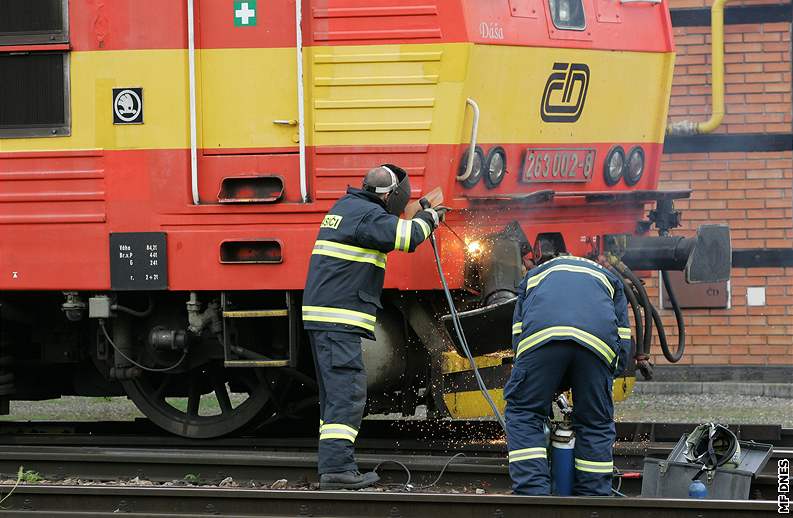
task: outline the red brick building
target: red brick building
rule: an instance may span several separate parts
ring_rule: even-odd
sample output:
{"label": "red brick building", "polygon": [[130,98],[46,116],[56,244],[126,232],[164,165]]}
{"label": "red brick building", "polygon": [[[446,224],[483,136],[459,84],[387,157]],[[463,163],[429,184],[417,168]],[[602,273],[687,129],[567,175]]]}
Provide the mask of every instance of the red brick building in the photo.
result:
{"label": "red brick building", "polygon": [[[656,343],[653,349],[659,379],[745,379],[760,376],[770,381],[793,381],[793,151],[791,87],[791,3],[733,2],[725,10],[725,94],[726,114],[722,125],[711,135],[667,138],[661,176],[661,189],[693,189],[692,199],[676,202],[676,207],[683,211],[683,232],[691,234],[698,225],[726,222],[731,227],[734,256],[729,309],[686,309],[688,351],[680,363],[697,366],[669,369]],[[710,0],[670,0],[677,53],[669,120],[704,120],[710,117]],[[662,312],[672,347],[678,341],[672,311]],[[648,282],[657,301],[657,278]],[[750,366],[774,366],[761,371]],[[721,368],[699,368],[703,365],[717,365]]]}

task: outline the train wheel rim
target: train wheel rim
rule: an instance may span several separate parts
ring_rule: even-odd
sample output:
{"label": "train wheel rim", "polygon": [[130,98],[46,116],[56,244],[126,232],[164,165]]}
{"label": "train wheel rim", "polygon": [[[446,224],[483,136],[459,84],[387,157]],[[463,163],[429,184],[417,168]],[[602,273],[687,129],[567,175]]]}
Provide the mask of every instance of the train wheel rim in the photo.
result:
{"label": "train wheel rim", "polygon": [[[155,373],[145,372],[136,379],[121,382],[128,396],[143,414],[158,426],[171,433],[185,437],[200,439],[218,437],[240,431],[274,414],[274,405],[269,383],[261,369],[243,368],[224,368],[221,361],[214,361],[196,367],[183,374]],[[178,384],[186,389],[187,397],[169,397],[169,392]],[[247,397],[242,402],[233,397],[241,392],[232,392],[232,387],[242,388]],[[215,412],[207,414],[205,405]],[[217,408],[211,403],[214,397]]]}

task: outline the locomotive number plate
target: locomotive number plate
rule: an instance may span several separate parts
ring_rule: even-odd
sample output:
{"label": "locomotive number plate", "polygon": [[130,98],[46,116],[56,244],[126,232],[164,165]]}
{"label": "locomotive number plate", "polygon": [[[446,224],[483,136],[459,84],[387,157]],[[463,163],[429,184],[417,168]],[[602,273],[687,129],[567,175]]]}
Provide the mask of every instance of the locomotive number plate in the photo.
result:
{"label": "locomotive number plate", "polygon": [[521,174],[521,180],[527,183],[550,182],[590,182],[593,173],[595,162],[595,150],[584,148],[531,148],[526,150],[525,158]]}

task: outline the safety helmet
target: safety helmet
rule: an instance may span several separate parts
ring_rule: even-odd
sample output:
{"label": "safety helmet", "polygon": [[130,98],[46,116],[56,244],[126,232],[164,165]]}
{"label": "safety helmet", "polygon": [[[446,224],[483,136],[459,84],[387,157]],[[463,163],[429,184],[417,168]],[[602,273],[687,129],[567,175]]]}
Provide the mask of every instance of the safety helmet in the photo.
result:
{"label": "safety helmet", "polygon": [[380,187],[368,185],[364,178],[363,190],[378,194],[389,194],[388,198],[385,202],[387,211],[394,215],[401,215],[408,203],[411,193],[409,180],[407,172],[403,169],[393,164],[383,164],[377,167],[385,169],[390,173],[391,179],[391,183],[387,186]]}
{"label": "safety helmet", "polygon": [[721,467],[737,468],[740,463],[740,446],[736,435],[725,426],[713,423],[707,423],[697,426],[688,436],[685,443],[684,456],[688,462],[702,465],[704,470],[711,470]]}

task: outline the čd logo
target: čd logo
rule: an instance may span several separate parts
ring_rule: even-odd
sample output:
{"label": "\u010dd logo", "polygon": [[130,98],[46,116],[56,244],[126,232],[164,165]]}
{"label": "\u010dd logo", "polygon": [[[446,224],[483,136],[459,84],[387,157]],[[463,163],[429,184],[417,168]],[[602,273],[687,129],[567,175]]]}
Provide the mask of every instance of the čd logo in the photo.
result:
{"label": "\u010dd logo", "polygon": [[545,87],[541,104],[541,116],[543,121],[548,122],[569,123],[576,122],[580,117],[584,107],[590,78],[590,71],[588,65],[581,63],[555,63]]}

